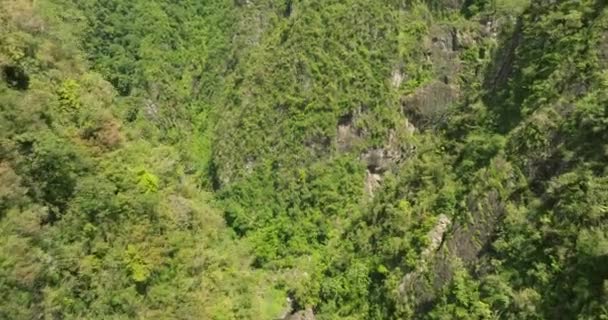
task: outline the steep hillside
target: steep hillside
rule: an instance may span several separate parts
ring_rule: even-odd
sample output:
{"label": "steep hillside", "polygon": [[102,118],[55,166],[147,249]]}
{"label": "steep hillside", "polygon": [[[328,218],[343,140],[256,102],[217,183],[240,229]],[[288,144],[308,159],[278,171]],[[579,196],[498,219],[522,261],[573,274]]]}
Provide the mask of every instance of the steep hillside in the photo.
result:
{"label": "steep hillside", "polygon": [[268,289],[266,277],[251,269],[247,248],[233,239],[211,194],[200,188],[200,179],[193,168],[197,165],[187,157],[195,157],[198,151],[180,151],[181,147],[196,146],[192,139],[181,139],[179,144],[166,143],[168,134],[152,104],[135,95],[124,97],[98,73],[89,69],[85,54],[80,49],[87,25],[82,12],[65,3],[38,2],[35,6],[28,1],[2,1],[0,13],[0,66],[3,77],[0,86],[0,254],[0,319],[100,319],[117,318],[174,319],[201,319],[270,318],[280,312],[282,293]]}
{"label": "steep hillside", "polygon": [[601,319],[608,316],[608,188],[607,3],[601,0],[530,1],[526,0],[323,0],[217,0],[205,1],[131,0],[0,0],[0,235],[0,318],[296,319]]}

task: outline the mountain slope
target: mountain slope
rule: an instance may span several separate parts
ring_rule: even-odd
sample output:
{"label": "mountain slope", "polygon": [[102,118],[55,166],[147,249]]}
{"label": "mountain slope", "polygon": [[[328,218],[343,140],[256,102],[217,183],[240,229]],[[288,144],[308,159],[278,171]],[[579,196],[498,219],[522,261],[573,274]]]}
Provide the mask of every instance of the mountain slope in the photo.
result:
{"label": "mountain slope", "polygon": [[608,182],[606,178],[606,2],[598,0],[528,1],[524,0],[334,1],[215,0],[211,1],[47,1],[1,1],[0,62],[3,77],[0,86],[0,182],[0,226],[2,233],[0,260],[0,317],[17,318],[390,319],[490,319],[601,318],[606,316]]}

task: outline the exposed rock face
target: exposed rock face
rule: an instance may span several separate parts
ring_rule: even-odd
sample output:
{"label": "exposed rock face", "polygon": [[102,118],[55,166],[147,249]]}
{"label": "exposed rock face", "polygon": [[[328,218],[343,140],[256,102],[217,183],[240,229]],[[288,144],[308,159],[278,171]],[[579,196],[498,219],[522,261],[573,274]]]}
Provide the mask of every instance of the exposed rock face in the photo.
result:
{"label": "exposed rock face", "polygon": [[415,127],[422,130],[441,123],[452,105],[460,99],[460,77],[462,66],[459,52],[475,44],[475,37],[466,32],[459,30],[452,26],[446,25],[434,25],[429,31],[428,35],[423,44],[427,57],[433,65],[435,79],[418,88],[415,92],[401,98],[402,111]]}
{"label": "exposed rock face", "polygon": [[294,305],[293,300],[289,297],[287,297],[286,300],[286,304],[281,313],[276,319],[278,320],[282,320],[289,319],[293,313]]}
{"label": "exposed rock face", "polygon": [[[403,295],[413,291],[424,287],[423,283],[424,279],[423,273],[427,271],[428,265],[427,267],[428,262],[432,260],[434,255],[440,248],[444,238],[444,236],[452,223],[450,218],[444,215],[440,215],[434,228],[428,233],[429,243],[428,247],[423,250],[419,259],[421,262],[414,271],[407,274],[403,277],[399,287],[399,292]],[[418,297],[424,296],[422,292],[417,292]]]}
{"label": "exposed rock face", "polygon": [[[406,142],[408,136],[413,134],[418,129],[407,119],[403,119],[402,125],[390,131],[386,142],[383,146],[368,149],[360,154],[359,159],[366,165],[367,169],[364,184],[365,195],[373,196],[374,191],[380,186],[383,174],[400,163],[415,152],[415,146]],[[356,110],[351,113],[344,115],[338,121],[335,145],[338,152],[350,152],[359,144],[363,142],[366,136],[366,131],[356,128],[354,123],[356,118],[361,115],[361,110]]]}
{"label": "exposed rock face", "polygon": [[430,243],[428,247],[421,254],[423,259],[426,258],[438,250],[443,240],[444,235],[447,231],[450,225],[451,225],[451,221],[448,217],[444,215],[440,215],[436,224],[434,228],[429,232],[428,236]]}
{"label": "exposed rock face", "polygon": [[427,128],[432,125],[440,123],[446,115],[449,108],[459,97],[459,90],[455,87],[439,81],[434,81],[420,88],[411,95],[403,97],[401,101],[403,112],[416,128]]}
{"label": "exposed rock face", "polygon": [[365,163],[370,173],[376,173],[376,174],[384,172],[387,170],[393,159],[389,154],[387,150],[383,148],[377,148],[375,149],[371,149],[366,152],[361,156],[361,160]]}
{"label": "exposed rock face", "polygon": [[[515,29],[509,40],[504,43],[502,47],[498,49],[496,59],[489,69],[489,73],[485,80],[484,85],[488,91],[492,92],[506,85],[509,78],[511,78],[514,68],[514,61],[516,57],[516,51],[523,40],[523,26],[520,20],[518,21],[515,27]],[[491,21],[488,21],[489,26],[486,28],[491,28],[492,24]]]}
{"label": "exposed rock face", "polygon": [[457,31],[453,28],[434,25],[431,30],[432,46],[433,54],[437,54],[439,56],[452,56],[451,52],[458,51],[458,46]]}
{"label": "exposed rock face", "polygon": [[410,121],[406,119],[405,122],[404,127],[407,133],[410,134],[410,135],[415,133],[416,132],[416,128]]}
{"label": "exposed rock face", "polygon": [[[410,155],[413,149],[403,144],[398,137],[398,131],[402,134],[412,134],[416,131],[416,127],[405,118],[402,126],[392,131],[389,134],[388,140],[384,146],[366,150],[361,154],[359,158],[367,167],[366,175],[364,185],[366,194],[373,196],[374,190],[378,188],[382,180],[382,175],[392,167],[400,162],[405,158]],[[360,111],[355,111],[340,118],[337,127],[336,142],[335,140],[336,149],[340,152],[351,152],[355,146],[363,141],[365,133],[355,127],[354,122],[355,118],[360,114]]]}
{"label": "exposed rock face", "polygon": [[283,319],[286,320],[315,320],[316,318],[312,309],[312,308],[309,307],[304,310],[299,311],[290,315]]}
{"label": "exposed rock face", "polygon": [[159,108],[157,104],[152,100],[147,98],[144,102],[144,108],[145,116],[150,120],[157,121],[160,117]]}
{"label": "exposed rock face", "polygon": [[379,187],[382,180],[382,175],[394,161],[389,155],[386,149],[382,148],[378,148],[369,150],[361,155],[361,160],[365,163],[367,167],[364,185],[365,193],[371,197],[373,197],[375,190]]}
{"label": "exposed rock face", "polygon": [[459,34],[455,28],[447,26],[433,26],[430,31],[430,43],[427,42],[427,50],[436,72],[437,77],[446,84],[456,84],[458,79],[459,72],[461,69],[461,65],[458,51],[460,47]]}
{"label": "exposed rock face", "polygon": [[370,197],[374,195],[374,191],[379,187],[382,180],[382,176],[381,175],[377,173],[373,173],[368,170],[366,171],[365,184],[364,184],[366,195],[367,193]]}
{"label": "exposed rock face", "polygon": [[368,195],[373,196],[374,190],[378,188],[382,180],[382,175],[392,167],[401,161],[403,157],[403,152],[398,149],[394,149],[390,147],[386,147],[384,148],[380,148],[370,149],[361,155],[361,160],[366,164],[367,168],[365,182],[365,191]]}
{"label": "exposed rock face", "polygon": [[395,88],[399,88],[403,82],[404,76],[403,72],[399,69],[401,68],[394,68],[392,72],[391,79],[391,85]]}
{"label": "exposed rock face", "polygon": [[472,265],[477,262],[485,247],[491,240],[496,231],[500,219],[505,215],[506,209],[502,201],[498,192],[494,190],[491,190],[481,197],[468,197],[467,204],[472,215],[471,221],[465,224],[460,223],[454,226],[454,232],[446,242],[446,250],[458,257],[465,265]]}
{"label": "exposed rock face", "polygon": [[[388,170],[391,166],[400,162],[408,155],[407,148],[401,144],[397,137],[396,131],[393,131],[389,133],[388,141],[384,147],[370,149],[363,153],[360,158],[366,165],[370,173],[378,173],[380,174]],[[416,129],[406,121],[403,129],[407,132],[412,132]]]}
{"label": "exposed rock face", "polygon": [[365,193],[373,197],[374,192],[381,184],[383,174],[388,171],[396,167],[416,151],[415,146],[407,144],[404,140],[405,137],[414,133],[417,129],[405,118],[403,126],[390,132],[387,143],[382,147],[369,149],[360,155],[360,159],[367,167],[365,182]]}
{"label": "exposed rock face", "polygon": [[352,148],[360,139],[359,133],[357,131],[354,127],[353,122],[353,115],[348,115],[341,118],[338,124],[337,135],[337,139],[336,143],[338,151],[347,152],[351,150]]}
{"label": "exposed rock face", "polygon": [[[489,188],[480,194],[470,194],[467,198],[468,211],[471,215],[469,221],[457,221],[453,223],[446,216],[440,216],[435,226],[429,233],[429,246],[421,253],[420,264],[411,272],[404,276],[398,288],[400,293],[405,300],[415,297],[415,304],[424,312],[425,303],[432,301],[436,298],[436,294],[450,282],[454,275],[454,269],[464,267],[479,275],[490,272],[492,267],[489,263],[479,263],[487,258],[485,254],[492,242],[497,229],[507,210],[504,203],[504,196],[497,189]],[[498,161],[495,165],[497,170],[510,171],[510,166],[505,162]],[[504,183],[516,183],[505,179]],[[432,275],[430,284],[428,275]]]}

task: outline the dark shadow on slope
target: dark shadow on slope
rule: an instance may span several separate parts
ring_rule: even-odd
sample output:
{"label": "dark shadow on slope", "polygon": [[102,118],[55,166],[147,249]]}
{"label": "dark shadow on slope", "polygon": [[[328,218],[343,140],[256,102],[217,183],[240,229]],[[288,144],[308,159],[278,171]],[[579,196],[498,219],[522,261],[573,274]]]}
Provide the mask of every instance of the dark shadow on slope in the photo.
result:
{"label": "dark shadow on slope", "polygon": [[286,17],[287,18],[291,16],[293,9],[293,1],[291,0],[286,0],[285,2],[285,6],[284,17]]}
{"label": "dark shadow on slope", "polygon": [[2,67],[2,74],[5,81],[9,87],[14,89],[23,91],[28,89],[30,80],[29,77],[21,67],[11,65],[7,65]]}
{"label": "dark shadow on slope", "polygon": [[[483,88],[485,93],[482,98],[483,101],[495,117],[495,124],[499,132],[507,132],[517,124],[521,119],[519,104],[513,102],[513,100],[523,100],[519,92],[515,92],[510,85],[509,82],[519,70],[517,70],[517,49],[521,46],[523,39],[523,23],[519,18],[514,29],[510,34],[502,35],[503,40],[495,53],[491,63],[487,69],[484,78]],[[512,95],[519,95],[519,98]]]}

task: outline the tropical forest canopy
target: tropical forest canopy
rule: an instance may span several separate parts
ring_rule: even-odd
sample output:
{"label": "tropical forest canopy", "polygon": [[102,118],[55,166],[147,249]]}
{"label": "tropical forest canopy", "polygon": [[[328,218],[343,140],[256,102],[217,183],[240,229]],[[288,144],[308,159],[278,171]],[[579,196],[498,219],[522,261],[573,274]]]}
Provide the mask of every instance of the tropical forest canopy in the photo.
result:
{"label": "tropical forest canopy", "polygon": [[597,0],[0,0],[0,319],[306,319],[608,319],[608,1]]}

